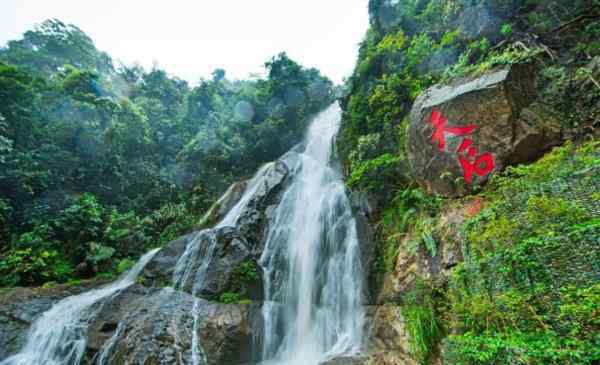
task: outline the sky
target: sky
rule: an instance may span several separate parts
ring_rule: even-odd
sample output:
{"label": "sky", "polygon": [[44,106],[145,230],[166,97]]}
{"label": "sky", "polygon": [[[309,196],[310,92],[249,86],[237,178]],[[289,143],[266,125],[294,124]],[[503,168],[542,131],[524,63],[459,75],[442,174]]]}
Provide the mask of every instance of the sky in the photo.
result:
{"label": "sky", "polygon": [[108,52],[113,58],[126,64],[138,63],[148,69],[155,65],[194,84],[202,77],[209,77],[215,68],[224,68],[231,79],[247,78],[251,73],[263,73],[263,63],[283,50],[293,59],[307,67],[315,67],[338,84],[353,71],[359,45],[368,27],[367,0],[1,0],[0,17],[0,45],[5,46],[7,41],[20,38],[23,32],[49,18],[56,18],[79,27],[93,39],[98,49]]}

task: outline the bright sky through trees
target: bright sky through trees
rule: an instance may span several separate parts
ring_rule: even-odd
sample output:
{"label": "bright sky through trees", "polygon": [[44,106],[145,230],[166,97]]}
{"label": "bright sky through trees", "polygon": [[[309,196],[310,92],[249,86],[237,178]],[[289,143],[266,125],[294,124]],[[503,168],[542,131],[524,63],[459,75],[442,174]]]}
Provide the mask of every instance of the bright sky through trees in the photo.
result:
{"label": "bright sky through trees", "polygon": [[309,67],[316,67],[337,83],[350,74],[356,59],[358,45],[368,26],[367,0],[200,0],[140,1],[105,0],[100,2],[65,0],[3,0],[0,15],[0,43],[3,47],[8,40],[20,38],[22,33],[48,18],[56,18],[79,27],[95,41],[98,48],[127,64],[138,62],[148,69],[155,63],[170,73],[194,83],[201,77],[208,77],[215,68],[224,68],[230,78],[245,78],[251,73],[261,72],[264,61],[283,50],[293,59]]}

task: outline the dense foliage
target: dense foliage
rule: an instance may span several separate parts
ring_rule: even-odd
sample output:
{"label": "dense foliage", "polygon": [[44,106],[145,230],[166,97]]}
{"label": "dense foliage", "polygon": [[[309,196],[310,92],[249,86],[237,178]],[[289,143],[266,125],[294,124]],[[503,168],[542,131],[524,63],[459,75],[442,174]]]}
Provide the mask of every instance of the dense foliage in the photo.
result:
{"label": "dense foliage", "polygon": [[262,163],[275,159],[300,140],[308,118],[332,101],[332,84],[316,70],[304,68],[281,53],[265,63],[267,78],[233,81],[226,78],[225,70],[215,70],[212,79],[203,79],[193,86],[157,68],[147,71],[138,66],[115,66],[110,56],[96,49],[92,40],[77,27],[50,19],[0,50],[0,269],[0,285],[32,285],[117,271],[120,260],[126,263],[149,247],[159,245],[193,228],[201,214],[232,181],[248,177]]}
{"label": "dense foliage", "polygon": [[[353,74],[345,85],[343,125],[337,144],[352,187],[388,196],[409,183],[405,146],[408,114],[416,97],[432,84],[460,76],[477,74],[497,66],[522,62],[536,62],[543,71],[540,83],[549,104],[554,106],[559,115],[554,117],[571,126],[593,122],[598,117],[598,89],[588,64],[593,57],[600,55],[600,25],[593,21],[600,4],[597,0],[557,1],[519,0],[498,1],[484,0],[406,0],[400,1],[370,0],[369,7],[371,25],[360,46],[359,57]],[[558,28],[575,18],[581,20],[566,27]],[[386,176],[385,181],[376,177]]]}
{"label": "dense foliage", "polygon": [[487,187],[482,197],[486,203],[481,212],[466,222],[463,228],[466,241],[463,250],[466,260],[454,269],[448,292],[449,307],[446,315],[449,325],[455,332],[445,340],[446,353],[451,363],[464,364],[593,364],[600,360],[600,283],[597,276],[600,260],[600,202],[597,189],[600,184],[600,158],[597,141],[577,148],[571,144],[558,148],[533,165],[512,168]]}
{"label": "dense foliage", "polygon": [[[486,0],[369,0],[370,27],[363,40],[353,75],[347,80],[342,101],[343,117],[338,146],[351,189],[366,191],[380,203],[374,219],[377,230],[376,259],[370,273],[380,283],[389,278],[400,277],[403,285],[416,276],[411,288],[395,297],[382,296],[383,300],[400,306],[411,341],[412,356],[421,363],[470,364],[597,364],[600,360],[598,254],[598,185],[598,143],[583,143],[584,136],[592,134],[600,119],[600,17],[598,0],[557,1],[519,0],[498,1]],[[557,149],[533,165],[510,168],[503,176],[495,177],[479,196],[462,199],[443,199],[423,191],[410,176],[405,145],[410,110],[417,96],[434,84],[478,75],[493,68],[517,63],[530,63],[537,72],[538,109],[548,123],[560,123],[566,138],[576,142]],[[462,245],[460,262],[448,269],[449,278],[435,271],[443,251],[454,244]],[[470,220],[458,227],[447,221],[443,213],[458,208],[472,209]]]}

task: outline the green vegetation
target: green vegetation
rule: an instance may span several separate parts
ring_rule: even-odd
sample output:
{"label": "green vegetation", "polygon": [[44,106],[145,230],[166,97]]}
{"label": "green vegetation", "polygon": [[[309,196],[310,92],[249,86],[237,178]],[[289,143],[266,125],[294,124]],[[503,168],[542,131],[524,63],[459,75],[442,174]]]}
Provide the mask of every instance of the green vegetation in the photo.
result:
{"label": "green vegetation", "polygon": [[241,298],[239,294],[230,292],[224,292],[219,298],[219,302],[221,302],[227,304],[232,304],[240,302]]}
{"label": "green vegetation", "polygon": [[[434,239],[431,235],[431,229],[425,228],[425,224],[430,224],[434,216],[438,213],[442,203],[442,199],[438,197],[429,195],[419,188],[411,186],[401,191],[397,192],[391,202],[383,214],[381,223],[381,239],[379,245],[375,270],[382,272],[386,272],[393,271],[398,251],[402,247],[404,239],[410,233],[414,237],[420,237],[414,242],[404,243],[411,246],[411,250],[416,250],[422,241],[429,251],[435,251]],[[417,224],[410,224],[417,221]],[[414,232],[411,232],[411,227]]]}
{"label": "green vegetation", "polygon": [[[379,194],[384,201],[390,201],[394,191],[401,190],[412,182],[408,173],[405,145],[409,111],[416,97],[435,82],[446,82],[453,78],[477,75],[496,67],[518,63],[535,63],[544,76],[539,85],[548,103],[560,114],[551,116],[572,127],[597,118],[600,90],[587,64],[594,56],[600,55],[600,27],[593,21],[577,23],[561,32],[553,32],[557,27],[581,15],[591,15],[597,1],[579,0],[567,4],[557,0],[543,2],[522,0],[500,1],[477,0],[469,1],[436,0],[414,1],[393,1],[371,0],[369,6],[371,25],[361,44],[355,70],[345,85],[345,94],[342,99],[343,120],[338,142],[338,147],[351,187]],[[559,63],[558,51],[562,57]]]}
{"label": "green vegetation", "polygon": [[[597,364],[600,358],[598,289],[599,251],[598,142],[585,142],[600,114],[600,87],[596,62],[600,54],[600,27],[593,17],[597,17],[598,0],[556,1],[453,1],[447,0],[369,1],[370,26],[361,45],[354,74],[347,81],[342,99],[343,117],[338,146],[350,188],[374,194],[382,204],[374,222],[377,229],[377,256],[371,271],[381,283],[383,275],[407,277],[416,278],[416,283],[391,301],[401,307],[415,360],[427,365],[443,357],[444,364]],[[538,101],[530,106],[547,124],[569,130],[570,139],[577,141],[556,149],[534,164],[509,168],[500,176],[495,176],[479,196],[462,199],[440,199],[418,188],[409,173],[406,145],[409,114],[416,97],[431,85],[474,76],[499,67],[526,62],[537,70]],[[430,271],[454,245],[462,248],[458,260],[438,269],[444,273]],[[448,221],[445,214],[462,210],[469,219]],[[475,202],[472,209],[465,205]],[[419,277],[424,271],[429,277]]]}
{"label": "green vegetation", "polygon": [[228,289],[228,291],[224,293],[219,297],[219,301],[225,303],[248,303],[252,286],[256,285],[261,279],[258,273],[258,267],[256,262],[252,260],[248,260],[241,263],[234,268]]}
{"label": "green vegetation", "polygon": [[418,281],[415,289],[404,299],[402,306],[402,314],[405,319],[410,339],[411,350],[416,360],[422,363],[428,363],[437,351],[437,345],[443,336],[443,329],[436,306],[436,296],[438,295],[433,287],[429,286],[423,281]]}
{"label": "green vegetation", "polygon": [[136,66],[115,66],[110,56],[96,49],[92,40],[79,29],[51,19],[0,50],[0,239],[0,285],[39,285],[49,281],[65,282],[70,279],[90,277],[102,273],[113,275],[128,267],[128,263],[149,248],[158,246],[194,228],[202,215],[231,182],[248,177],[263,163],[277,158],[300,140],[309,117],[332,102],[332,84],[316,70],[304,68],[282,53],[265,63],[266,79],[229,80],[223,70],[215,70],[211,79],[203,79],[195,87],[157,68],[148,71]]}
{"label": "green vegetation", "polygon": [[448,312],[449,326],[459,333],[448,336],[445,344],[446,350],[453,363],[466,364],[592,364],[600,359],[600,309],[599,305],[600,285],[596,276],[600,259],[597,240],[600,235],[600,221],[598,217],[598,200],[593,197],[600,182],[600,159],[597,142],[591,142],[578,147],[572,144],[556,149],[535,164],[510,168],[505,175],[497,178],[485,190],[486,207],[477,215],[466,222],[464,226],[466,245],[464,249],[465,261],[454,269],[448,292],[450,307]]}

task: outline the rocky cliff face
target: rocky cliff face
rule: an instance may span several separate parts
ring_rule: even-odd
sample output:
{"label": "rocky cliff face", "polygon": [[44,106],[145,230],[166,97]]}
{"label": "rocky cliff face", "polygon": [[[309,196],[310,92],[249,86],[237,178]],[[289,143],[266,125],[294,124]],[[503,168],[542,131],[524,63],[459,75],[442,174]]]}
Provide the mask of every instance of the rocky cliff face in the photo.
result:
{"label": "rocky cliff face", "polygon": [[[293,151],[265,168],[264,177],[247,200],[233,226],[219,226],[190,233],[167,244],[147,264],[137,283],[95,305],[96,314],[88,327],[85,363],[122,364],[188,364],[192,354],[194,337],[199,339],[207,364],[246,364],[252,361],[252,328],[256,326],[262,293],[262,277],[256,262],[263,252],[265,235],[271,223],[272,214],[291,175],[297,156]],[[0,329],[3,334],[1,359],[15,353],[24,343],[28,329],[33,320],[62,298],[104,284],[92,283],[80,287],[30,290],[18,289],[2,297],[3,314]],[[370,266],[374,260],[373,231],[368,220],[374,209],[366,196],[357,193],[352,199],[364,267]],[[172,288],[176,276],[175,267],[191,243],[207,245],[203,240],[215,240],[214,258],[206,268],[202,269],[202,252],[196,252],[189,268],[188,277],[195,278],[199,270],[204,270],[204,279],[199,286],[195,286],[195,280],[184,281],[176,290]],[[206,226],[224,219],[227,214],[242,198],[241,189],[248,187],[248,181],[233,185],[219,202],[212,207],[202,224]],[[379,354],[393,350],[399,341],[388,343],[387,335],[399,329],[383,329],[380,323],[372,330],[369,320],[367,331],[374,333],[371,352]],[[234,301],[245,299],[240,303],[227,304],[216,302],[232,294],[236,295]],[[372,290],[365,304],[376,303],[377,291]],[[366,359],[362,357],[351,360],[345,358],[334,360],[341,364]],[[370,316],[383,315],[374,307],[369,307]],[[249,267],[256,271],[248,275]]]}
{"label": "rocky cliff face", "polygon": [[[148,264],[136,284],[99,303],[95,309],[99,311],[88,328],[86,362],[93,363],[101,358],[103,364],[188,364],[191,357],[193,338],[197,336],[202,346],[208,364],[244,364],[251,361],[252,325],[257,317],[258,304],[251,304],[250,299],[260,299],[262,292],[260,275],[256,261],[262,253],[264,236],[270,221],[270,213],[279,200],[282,189],[288,181],[295,158],[294,152],[290,152],[280,160],[265,166],[263,178],[243,206],[236,221],[226,225],[190,233],[167,244]],[[24,345],[29,326],[40,315],[61,299],[104,284],[98,282],[72,287],[61,286],[50,289],[14,289],[0,296],[1,313],[0,318],[0,361],[17,351]],[[216,239],[214,258],[206,269],[201,287],[194,287],[194,280],[187,281],[177,290],[173,290],[174,271],[189,242]],[[208,213],[201,224],[208,226],[222,220],[241,198],[247,182],[241,182],[233,185]],[[202,252],[197,252],[189,268],[191,278],[195,278],[203,262]],[[244,304],[226,304],[218,302],[223,294],[235,295],[229,300],[236,302],[244,298]]]}

